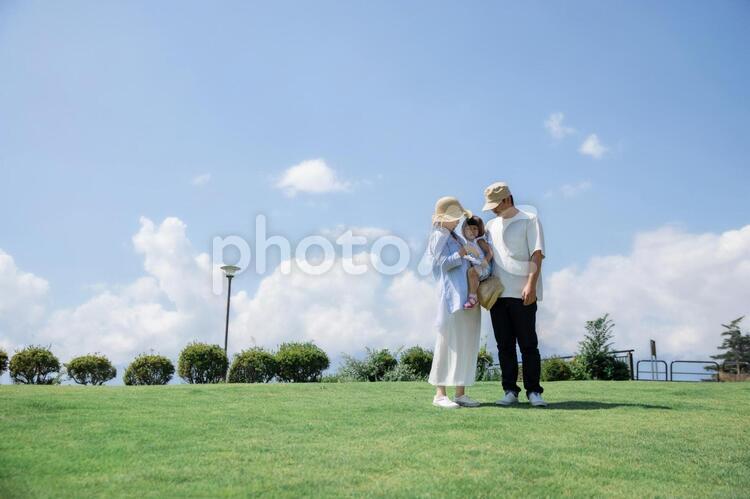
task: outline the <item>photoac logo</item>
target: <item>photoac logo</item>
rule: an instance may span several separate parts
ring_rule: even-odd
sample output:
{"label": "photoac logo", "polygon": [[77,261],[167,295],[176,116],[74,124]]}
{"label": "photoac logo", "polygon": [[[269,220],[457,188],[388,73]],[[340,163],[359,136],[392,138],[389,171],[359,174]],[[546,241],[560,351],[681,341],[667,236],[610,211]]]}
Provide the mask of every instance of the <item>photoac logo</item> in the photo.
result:
{"label": "photoac logo", "polygon": [[[237,276],[249,271],[264,276],[269,270],[269,252],[279,252],[278,271],[283,275],[299,272],[315,276],[323,275],[339,265],[346,274],[358,276],[373,271],[386,276],[397,275],[407,270],[412,262],[412,252],[422,256],[415,270],[422,277],[432,275],[434,255],[440,255],[448,238],[434,238],[434,234],[417,245],[410,245],[403,237],[383,232],[366,235],[357,229],[347,228],[308,235],[294,244],[287,237],[277,234],[269,235],[267,217],[261,213],[255,217],[255,236],[251,244],[240,235],[217,236],[212,239],[212,290],[214,294],[222,295],[225,275],[221,268],[226,262],[225,254],[230,250],[239,256],[232,265],[239,268],[233,275]],[[509,252],[499,251],[492,265],[501,265],[505,271],[515,275],[528,275],[530,268],[529,262],[515,259]],[[536,209],[530,206],[523,206],[522,216],[536,216]],[[454,232],[464,244],[463,219]],[[505,239],[505,234],[512,223],[502,225],[501,237]],[[506,248],[505,244],[496,246]]]}

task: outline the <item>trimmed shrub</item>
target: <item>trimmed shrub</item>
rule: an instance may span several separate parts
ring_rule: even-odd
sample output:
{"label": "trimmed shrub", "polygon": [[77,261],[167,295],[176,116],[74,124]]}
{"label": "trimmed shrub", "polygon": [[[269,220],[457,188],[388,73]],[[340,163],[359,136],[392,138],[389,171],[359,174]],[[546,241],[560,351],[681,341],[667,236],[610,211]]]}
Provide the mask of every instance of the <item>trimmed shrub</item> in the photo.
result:
{"label": "trimmed shrub", "polygon": [[77,383],[85,385],[89,384],[96,385],[101,385],[110,380],[116,377],[117,372],[107,357],[97,354],[89,354],[91,355],[80,356],[73,359],[65,365],[66,370],[68,377]]}
{"label": "trimmed shrub", "polygon": [[414,346],[402,352],[399,359],[399,364],[408,367],[412,372],[416,374],[422,379],[426,379],[429,375],[431,368],[433,357],[433,353],[429,350],[424,349],[418,346]]}
{"label": "trimmed shrub", "polygon": [[0,375],[2,375],[8,367],[8,355],[4,350],[0,349]]}
{"label": "trimmed shrub", "polygon": [[485,343],[480,349],[477,356],[476,379],[479,380],[484,380],[487,376],[489,372],[489,369],[492,365],[494,361],[492,356],[488,350]]}
{"label": "trimmed shrub", "polygon": [[125,385],[165,385],[170,381],[175,371],[173,363],[167,358],[161,355],[149,354],[141,354],[129,365],[125,371],[123,379]]}
{"label": "trimmed shrub", "polygon": [[180,354],[178,362],[178,375],[187,382],[193,384],[206,384],[223,382],[226,378],[228,365],[228,360],[223,348],[217,345],[210,345],[198,342],[194,342],[185,347]]}
{"label": "trimmed shrub", "polygon": [[382,381],[390,382],[407,381],[420,381],[424,379],[421,375],[414,372],[410,366],[401,363],[396,365],[395,367],[388,371],[383,376]]}
{"label": "trimmed shrub", "polygon": [[573,375],[570,363],[558,358],[551,358],[546,360],[542,363],[541,374],[541,381],[563,381],[572,379]]}
{"label": "trimmed shrub", "polygon": [[46,385],[60,383],[60,363],[56,356],[49,349],[41,346],[29,346],[17,352],[10,361],[9,366],[10,377],[14,383],[25,384],[39,384]]}
{"label": "trimmed shrub", "polygon": [[276,354],[276,358],[278,369],[277,375],[280,380],[286,382],[312,382],[319,381],[324,370],[328,368],[330,364],[329,359],[324,351],[312,343],[285,343],[280,346]]}
{"label": "trimmed shrub", "polygon": [[229,371],[229,383],[264,383],[270,381],[275,377],[277,370],[277,362],[275,356],[262,348],[252,348],[235,355],[233,362]]}

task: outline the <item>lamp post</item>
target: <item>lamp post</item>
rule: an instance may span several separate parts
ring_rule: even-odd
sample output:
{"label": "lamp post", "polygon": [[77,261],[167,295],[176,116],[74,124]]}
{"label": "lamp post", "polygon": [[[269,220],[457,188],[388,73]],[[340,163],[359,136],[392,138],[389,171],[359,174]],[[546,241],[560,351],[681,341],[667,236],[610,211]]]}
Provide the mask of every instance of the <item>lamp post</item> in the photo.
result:
{"label": "lamp post", "polygon": [[224,272],[228,280],[227,308],[226,311],[225,336],[225,343],[224,345],[225,355],[227,354],[228,336],[229,317],[230,311],[231,285],[232,280],[236,272],[237,272],[241,269],[239,267],[232,265],[225,265],[220,267]]}

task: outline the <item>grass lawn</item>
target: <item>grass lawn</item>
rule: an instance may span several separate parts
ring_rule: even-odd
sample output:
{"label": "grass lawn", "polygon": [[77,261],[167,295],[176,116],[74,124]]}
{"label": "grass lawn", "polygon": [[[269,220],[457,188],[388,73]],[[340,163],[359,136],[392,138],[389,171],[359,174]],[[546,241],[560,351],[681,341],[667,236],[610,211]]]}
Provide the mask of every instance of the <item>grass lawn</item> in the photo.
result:
{"label": "grass lawn", "polygon": [[546,384],[547,409],[530,408],[527,403],[507,409],[490,404],[501,394],[497,383],[480,383],[468,392],[486,404],[477,409],[441,410],[431,406],[432,388],[425,383],[288,384],[137,387],[0,386],[0,498],[120,496],[137,497],[194,496],[338,496],[342,495],[491,497],[504,496],[750,496],[750,383],[559,382]]}

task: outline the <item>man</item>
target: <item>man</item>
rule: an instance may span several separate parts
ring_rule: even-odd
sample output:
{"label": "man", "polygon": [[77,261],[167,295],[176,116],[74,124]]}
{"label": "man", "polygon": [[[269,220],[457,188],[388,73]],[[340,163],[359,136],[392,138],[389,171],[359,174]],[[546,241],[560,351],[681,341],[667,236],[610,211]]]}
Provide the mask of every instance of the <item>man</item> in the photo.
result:
{"label": "man", "polygon": [[482,211],[490,210],[497,216],[486,224],[487,239],[493,251],[493,272],[501,281],[505,289],[490,311],[493,328],[498,348],[503,387],[505,395],[497,404],[507,406],[517,403],[520,389],[516,382],[518,374],[517,343],[521,351],[523,368],[523,382],[527,397],[533,406],[547,406],[542,396],[543,390],[540,384],[541,362],[535,325],[536,321],[537,301],[542,299],[541,264],[544,257],[544,239],[541,224],[536,214],[516,209],[508,184],[496,181],[485,189],[485,204]]}

